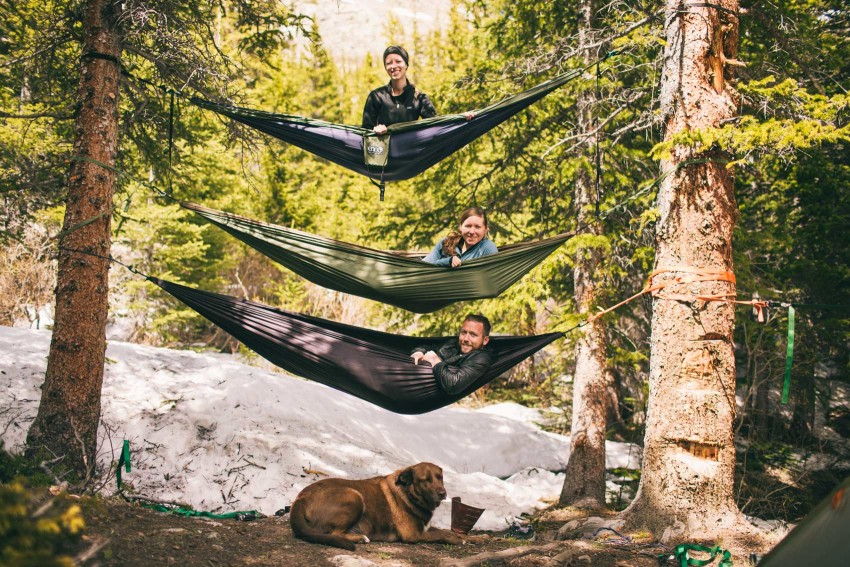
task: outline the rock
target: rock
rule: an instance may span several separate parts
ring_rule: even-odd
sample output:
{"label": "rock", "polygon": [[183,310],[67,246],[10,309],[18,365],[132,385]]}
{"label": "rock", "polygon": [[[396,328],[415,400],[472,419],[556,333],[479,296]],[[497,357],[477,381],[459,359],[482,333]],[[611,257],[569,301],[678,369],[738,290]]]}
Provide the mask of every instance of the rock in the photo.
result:
{"label": "rock", "polygon": [[378,567],[377,564],[367,559],[361,557],[349,555],[338,555],[330,558],[329,562],[338,567]]}

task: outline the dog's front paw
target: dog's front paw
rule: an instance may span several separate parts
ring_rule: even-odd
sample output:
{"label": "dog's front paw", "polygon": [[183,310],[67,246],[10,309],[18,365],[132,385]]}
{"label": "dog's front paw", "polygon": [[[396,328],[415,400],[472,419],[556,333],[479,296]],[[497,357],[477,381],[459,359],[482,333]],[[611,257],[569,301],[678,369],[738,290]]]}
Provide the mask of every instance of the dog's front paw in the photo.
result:
{"label": "dog's front paw", "polygon": [[370,539],[365,535],[361,535],[361,543],[370,543]]}
{"label": "dog's front paw", "polygon": [[463,536],[463,544],[472,543],[485,543],[489,539],[487,535],[473,536],[468,534]]}

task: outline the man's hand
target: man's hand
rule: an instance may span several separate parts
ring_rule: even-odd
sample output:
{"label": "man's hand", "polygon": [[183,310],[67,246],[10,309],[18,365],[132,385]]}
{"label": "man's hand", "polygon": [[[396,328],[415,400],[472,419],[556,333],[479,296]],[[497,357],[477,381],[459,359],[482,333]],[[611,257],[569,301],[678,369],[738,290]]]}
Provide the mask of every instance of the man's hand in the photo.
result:
{"label": "man's hand", "polygon": [[373,129],[374,132],[379,135],[383,135],[387,133],[388,129],[386,125],[381,124],[377,124]]}
{"label": "man's hand", "polygon": [[418,365],[420,360],[425,357],[425,353],[417,351],[418,352],[414,352],[411,356],[413,358],[414,364]]}
{"label": "man's hand", "polygon": [[462,263],[460,258],[456,255],[451,257],[451,267],[454,268],[460,267]]}
{"label": "man's hand", "polygon": [[430,363],[432,367],[443,361],[433,350],[425,353],[422,358]]}

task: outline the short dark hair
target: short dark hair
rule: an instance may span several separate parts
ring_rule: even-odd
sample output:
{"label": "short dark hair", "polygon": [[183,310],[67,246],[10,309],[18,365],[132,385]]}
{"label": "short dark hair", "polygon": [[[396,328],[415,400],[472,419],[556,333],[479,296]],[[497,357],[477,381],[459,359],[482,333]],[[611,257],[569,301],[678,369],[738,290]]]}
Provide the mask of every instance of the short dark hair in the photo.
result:
{"label": "short dark hair", "polygon": [[403,47],[394,45],[386,48],[383,54],[382,63],[386,66],[386,59],[388,55],[392,54],[396,54],[400,56],[403,60],[406,63],[404,64],[409,66],[409,56],[407,51]]}
{"label": "short dark hair", "polygon": [[481,314],[468,314],[465,318],[463,322],[471,321],[483,324],[484,330],[484,336],[486,337],[490,335],[491,325],[489,319],[485,316]]}

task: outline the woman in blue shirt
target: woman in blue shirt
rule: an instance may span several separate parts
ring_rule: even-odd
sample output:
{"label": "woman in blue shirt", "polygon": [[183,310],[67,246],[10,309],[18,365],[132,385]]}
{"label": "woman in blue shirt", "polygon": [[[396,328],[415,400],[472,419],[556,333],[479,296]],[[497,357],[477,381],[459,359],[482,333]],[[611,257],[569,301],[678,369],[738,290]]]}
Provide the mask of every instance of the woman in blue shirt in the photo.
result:
{"label": "woman in blue shirt", "polygon": [[488,225],[486,212],[478,207],[470,207],[462,212],[458,230],[452,232],[436,244],[434,249],[422,260],[432,264],[456,268],[461,266],[463,261],[498,253],[496,245],[487,237]]}

